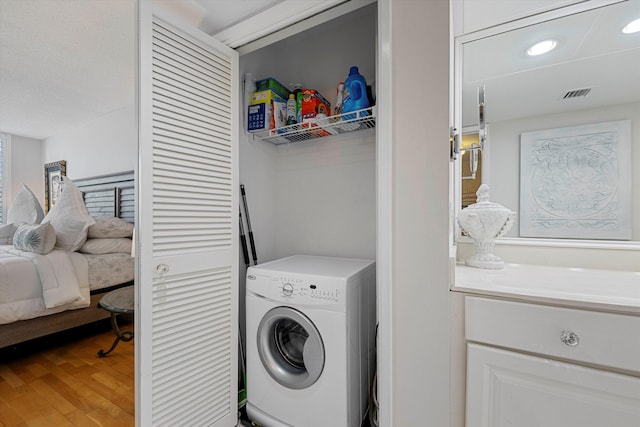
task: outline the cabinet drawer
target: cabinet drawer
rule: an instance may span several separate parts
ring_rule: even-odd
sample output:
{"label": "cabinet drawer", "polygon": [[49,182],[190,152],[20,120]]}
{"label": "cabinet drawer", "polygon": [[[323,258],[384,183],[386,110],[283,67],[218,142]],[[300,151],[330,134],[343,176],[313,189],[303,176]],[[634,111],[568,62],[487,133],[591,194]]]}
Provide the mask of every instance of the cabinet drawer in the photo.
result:
{"label": "cabinet drawer", "polygon": [[640,372],[640,317],[546,306],[476,297],[465,297],[465,335],[468,340],[594,364]]}

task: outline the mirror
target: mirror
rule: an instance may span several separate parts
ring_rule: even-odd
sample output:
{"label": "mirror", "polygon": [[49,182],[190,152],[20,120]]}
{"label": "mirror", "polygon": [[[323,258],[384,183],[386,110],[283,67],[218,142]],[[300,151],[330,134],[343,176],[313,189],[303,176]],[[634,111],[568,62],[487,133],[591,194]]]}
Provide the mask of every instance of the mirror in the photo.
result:
{"label": "mirror", "polygon": [[[506,237],[526,238],[575,239],[588,245],[604,240],[640,241],[640,180],[640,79],[638,75],[640,60],[640,32],[624,33],[623,28],[633,20],[640,18],[640,0],[630,0],[553,19],[460,44],[462,86],[462,136],[478,134],[478,87],[485,87],[485,117],[487,125],[487,143],[480,160],[481,181],[491,187],[491,200],[518,212],[518,221]],[[526,54],[529,47],[544,40],[552,40],[556,47],[548,53],[534,56]],[[460,169],[463,177],[469,174],[469,161],[465,152]],[[462,189],[460,206],[468,203],[468,190]]]}

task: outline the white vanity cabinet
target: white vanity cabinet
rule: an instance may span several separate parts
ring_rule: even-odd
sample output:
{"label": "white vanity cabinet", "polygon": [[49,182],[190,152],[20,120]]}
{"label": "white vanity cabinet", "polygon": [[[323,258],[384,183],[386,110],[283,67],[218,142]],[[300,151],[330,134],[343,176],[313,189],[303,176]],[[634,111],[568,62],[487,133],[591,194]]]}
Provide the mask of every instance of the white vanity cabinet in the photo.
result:
{"label": "white vanity cabinet", "polygon": [[465,335],[467,355],[466,402],[466,427],[504,427],[508,426],[529,427],[601,427],[605,426],[636,427],[640,425],[640,317],[636,316],[518,302],[483,297],[465,296]]}

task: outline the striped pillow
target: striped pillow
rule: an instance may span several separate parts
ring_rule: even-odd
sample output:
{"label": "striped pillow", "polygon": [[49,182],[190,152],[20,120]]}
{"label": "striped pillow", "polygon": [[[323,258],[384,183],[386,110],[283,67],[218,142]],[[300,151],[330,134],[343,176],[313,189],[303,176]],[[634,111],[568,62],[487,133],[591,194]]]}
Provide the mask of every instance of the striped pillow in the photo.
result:
{"label": "striped pillow", "polygon": [[52,251],[56,242],[56,233],[54,228],[50,223],[46,223],[35,225],[30,225],[22,223],[24,224],[19,225],[13,236],[13,244],[15,248],[20,250],[44,255]]}

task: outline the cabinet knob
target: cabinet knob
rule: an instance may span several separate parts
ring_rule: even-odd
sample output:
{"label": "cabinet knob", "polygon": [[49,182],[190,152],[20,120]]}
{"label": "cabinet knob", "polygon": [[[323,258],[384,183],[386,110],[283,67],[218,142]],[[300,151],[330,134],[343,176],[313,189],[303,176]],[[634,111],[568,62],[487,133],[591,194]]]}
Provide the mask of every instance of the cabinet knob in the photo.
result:
{"label": "cabinet knob", "polygon": [[568,346],[573,347],[577,346],[578,345],[580,340],[579,336],[575,333],[571,331],[565,330],[564,329],[561,333],[561,337],[560,338],[563,343]]}

